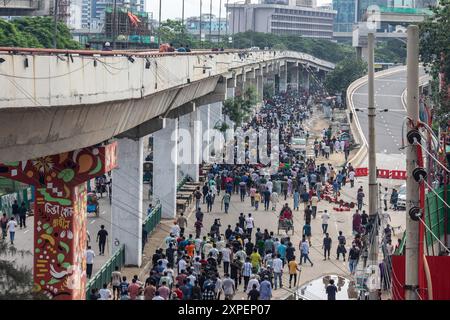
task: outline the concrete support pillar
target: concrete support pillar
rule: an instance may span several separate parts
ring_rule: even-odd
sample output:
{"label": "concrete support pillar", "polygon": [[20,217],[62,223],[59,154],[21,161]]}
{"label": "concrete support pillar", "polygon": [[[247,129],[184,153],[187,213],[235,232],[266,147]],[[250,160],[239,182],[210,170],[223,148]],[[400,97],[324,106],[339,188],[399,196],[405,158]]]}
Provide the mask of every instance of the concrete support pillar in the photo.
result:
{"label": "concrete support pillar", "polygon": [[264,93],[264,79],[262,75],[256,77],[256,85],[258,101],[263,101]]}
{"label": "concrete support pillar", "polygon": [[179,117],[179,134],[181,141],[180,141],[178,157],[179,168],[178,173],[178,179],[182,179],[186,175],[190,176],[194,181],[199,182],[199,169],[201,146],[201,127],[200,112],[197,108],[195,111],[183,116]]}
{"label": "concrete support pillar", "polygon": [[118,140],[118,168],[112,172],[112,204],[111,237],[112,241],[111,252],[112,253],[119,249],[122,244],[125,245],[126,254],[125,257],[125,264],[140,267],[142,263],[142,224],[144,215],[143,210],[143,138],[137,139],[123,138]]}
{"label": "concrete support pillar", "polygon": [[295,66],[290,69],[290,75],[289,84],[290,88],[296,90],[298,87],[298,67]]}
{"label": "concrete support pillar", "polygon": [[213,126],[213,124],[211,124],[210,117],[210,104],[202,106],[199,106],[198,109],[200,113],[200,120],[202,124],[201,128],[201,134],[202,138],[201,141],[202,151],[200,155],[202,162],[208,160],[204,158],[203,151],[204,150],[206,149],[208,144],[210,140],[209,134],[210,130]]}
{"label": "concrete support pillar", "polygon": [[177,173],[178,159],[178,119],[172,119],[166,118],[165,127],[153,134],[154,144],[153,185],[153,190],[154,198],[160,201],[162,208],[162,218],[173,219],[176,215],[176,188],[178,181]]}
{"label": "concrete support pillar", "polygon": [[287,89],[287,67],[286,65],[280,70],[279,77],[279,91],[281,92],[285,92]]}

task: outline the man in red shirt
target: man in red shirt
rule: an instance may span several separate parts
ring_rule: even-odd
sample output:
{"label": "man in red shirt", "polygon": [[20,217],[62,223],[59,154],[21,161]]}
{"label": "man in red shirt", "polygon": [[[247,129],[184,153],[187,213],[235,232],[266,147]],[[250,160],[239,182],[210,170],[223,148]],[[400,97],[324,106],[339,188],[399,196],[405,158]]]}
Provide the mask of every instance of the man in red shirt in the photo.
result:
{"label": "man in red shirt", "polygon": [[128,288],[128,292],[130,297],[130,300],[136,300],[137,296],[139,295],[139,291],[140,287],[136,282],[137,282],[136,279],[132,279],[132,283],[130,284]]}
{"label": "man in red shirt", "polygon": [[180,290],[180,285],[178,284],[176,284],[174,292],[179,300],[183,300],[183,293],[181,289]]}
{"label": "man in red shirt", "polygon": [[161,297],[162,297],[166,300],[169,300],[170,293],[170,289],[166,286],[166,283],[165,280],[159,288],[158,291]]}

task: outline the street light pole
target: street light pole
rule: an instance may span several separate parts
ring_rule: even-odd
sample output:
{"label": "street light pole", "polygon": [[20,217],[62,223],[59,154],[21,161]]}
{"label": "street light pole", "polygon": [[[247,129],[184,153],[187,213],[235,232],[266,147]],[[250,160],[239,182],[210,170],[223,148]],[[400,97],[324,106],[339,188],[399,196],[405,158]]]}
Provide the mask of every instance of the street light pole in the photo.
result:
{"label": "street light pole", "polygon": [[374,100],[374,33],[369,33],[368,36],[368,108],[369,154],[369,218],[372,224],[373,239],[371,239],[369,255],[369,265],[374,266],[378,266],[378,210],[377,206],[378,190],[377,178],[376,157],[376,139],[375,124],[376,110]]}
{"label": "street light pole", "polygon": [[161,6],[162,0],[159,0],[159,17],[158,34],[158,48],[160,47],[161,39],[161,17],[162,17],[161,13],[162,5]]}
{"label": "street light pole", "polygon": [[221,12],[222,0],[220,0],[219,3],[219,11],[218,26],[219,24],[218,29],[218,43],[220,43],[221,27]]}
{"label": "street light pole", "polygon": [[202,0],[200,0],[200,8],[199,25],[199,30],[200,42],[201,48],[203,48],[202,35]]}
{"label": "street light pole", "polygon": [[54,27],[53,42],[53,46],[56,50],[57,46],[57,33],[58,15],[57,17],[58,11],[58,1],[60,0],[54,0]]}
{"label": "street light pole", "polygon": [[[412,144],[408,141],[406,152],[406,168],[407,172],[406,191],[406,236],[405,259],[405,300],[420,300],[417,291],[419,284],[419,245],[420,236],[419,233],[419,222],[411,219],[409,212],[412,207],[420,207],[419,202],[419,185],[414,178],[412,172],[416,168],[418,159],[417,156],[417,150],[418,146]],[[407,49],[407,113],[409,120],[407,123],[408,132],[415,129],[415,126],[419,120],[419,37],[418,26],[414,25],[409,25],[407,31],[408,38]]]}
{"label": "street light pole", "polygon": [[184,26],[184,22],[185,18],[184,19],[185,9],[185,0],[182,0],[182,26]]}
{"label": "street light pole", "polygon": [[212,44],[212,0],[210,0],[210,13],[209,22],[210,26],[208,27],[210,27],[209,34],[209,40]]}

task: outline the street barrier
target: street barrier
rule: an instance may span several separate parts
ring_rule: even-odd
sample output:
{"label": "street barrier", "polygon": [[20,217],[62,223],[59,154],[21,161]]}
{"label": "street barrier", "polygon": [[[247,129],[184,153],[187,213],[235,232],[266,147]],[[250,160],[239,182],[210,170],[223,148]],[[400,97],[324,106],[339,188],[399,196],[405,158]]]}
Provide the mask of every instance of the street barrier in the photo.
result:
{"label": "street barrier", "polygon": [[407,178],[406,171],[400,170],[392,170],[391,173],[391,179],[406,180]]}
{"label": "street barrier", "polygon": [[389,178],[390,176],[390,170],[382,169],[378,169],[377,172],[377,177],[380,178]]}
{"label": "street barrier", "polygon": [[358,177],[364,176],[368,176],[368,168],[355,168],[355,176]]}
{"label": "street barrier", "polygon": [[[383,178],[387,179],[392,178],[390,179],[406,180],[407,176],[406,171],[402,170],[395,170],[381,169],[377,169],[377,177],[379,178]],[[368,168],[355,168],[355,176],[358,177],[364,176],[368,176]]]}

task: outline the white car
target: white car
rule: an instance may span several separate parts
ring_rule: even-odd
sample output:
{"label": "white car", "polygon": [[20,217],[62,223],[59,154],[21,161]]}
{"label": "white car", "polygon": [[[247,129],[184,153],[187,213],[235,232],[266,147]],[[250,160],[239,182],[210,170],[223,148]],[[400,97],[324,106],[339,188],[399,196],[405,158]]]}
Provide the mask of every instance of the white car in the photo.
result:
{"label": "white car", "polygon": [[398,197],[397,206],[398,208],[402,208],[406,209],[406,184],[404,184],[399,188],[398,193]]}

